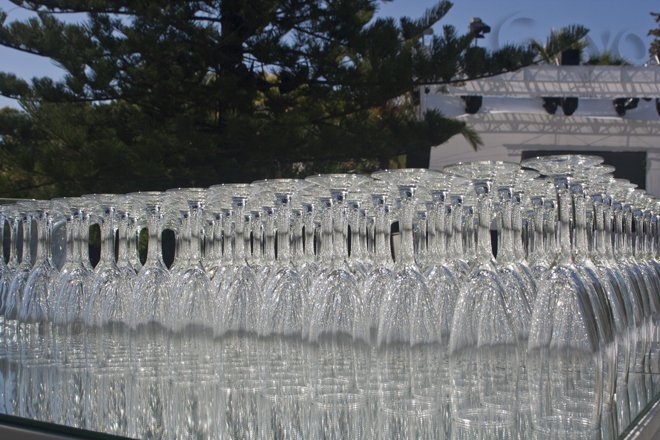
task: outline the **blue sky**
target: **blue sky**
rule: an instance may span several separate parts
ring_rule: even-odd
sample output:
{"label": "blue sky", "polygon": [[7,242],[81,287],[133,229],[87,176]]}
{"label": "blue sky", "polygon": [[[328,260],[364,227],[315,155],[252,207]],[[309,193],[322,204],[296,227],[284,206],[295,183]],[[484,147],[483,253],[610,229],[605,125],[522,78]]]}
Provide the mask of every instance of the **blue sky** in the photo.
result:
{"label": "blue sky", "polygon": [[[633,64],[644,64],[648,59],[648,46],[651,40],[647,33],[655,24],[649,12],[660,12],[660,2],[654,0],[453,0],[454,6],[438,25],[451,24],[461,31],[466,31],[472,17],[478,17],[491,26],[492,31],[480,44],[488,48],[495,49],[506,43],[521,43],[533,38],[543,42],[551,31],[571,24],[581,24],[590,29],[588,53],[597,53],[607,51],[625,58]],[[428,0],[396,0],[381,7],[381,14],[395,16],[408,15],[413,17],[421,15],[424,10],[436,2]]]}
{"label": "blue sky", "polygon": [[[649,13],[653,11],[660,12],[660,1],[651,0],[454,0],[454,6],[437,27],[447,24],[455,25],[459,31],[465,32],[472,17],[479,17],[493,29],[479,44],[488,48],[495,49],[507,43],[523,43],[532,38],[543,41],[552,30],[571,24],[582,24],[590,29],[588,53],[607,51],[623,57],[633,64],[644,64],[648,59],[648,46],[651,40],[646,33],[656,25]],[[48,59],[26,54],[0,46],[0,71],[10,72],[27,79],[37,76],[61,77],[64,72]],[[381,5],[379,15],[419,17],[425,9],[435,4],[435,0],[395,0]],[[9,13],[9,20],[22,19],[30,15],[7,0],[0,0],[0,9]],[[17,106],[15,101],[0,97],[0,107],[6,105]],[[75,16],[67,15],[67,20],[80,19]]]}

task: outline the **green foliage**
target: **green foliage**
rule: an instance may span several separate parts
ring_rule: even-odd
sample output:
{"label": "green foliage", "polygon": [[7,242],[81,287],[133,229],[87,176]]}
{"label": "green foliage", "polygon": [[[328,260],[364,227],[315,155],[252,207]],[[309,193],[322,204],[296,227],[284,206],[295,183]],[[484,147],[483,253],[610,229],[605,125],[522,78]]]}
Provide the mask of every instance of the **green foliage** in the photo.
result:
{"label": "green foliage", "polygon": [[553,30],[547,39],[544,45],[538,42],[533,40],[531,44],[534,49],[539,55],[543,62],[548,63],[559,64],[559,57],[564,50],[571,49],[579,50],[581,55],[586,47],[586,43],[583,39],[588,34],[589,30],[583,26],[577,25],[571,25],[557,30]]}
{"label": "green foliage", "polygon": [[649,54],[652,58],[656,60],[656,62],[660,64],[660,13],[656,13],[652,12],[651,14],[654,18],[657,25],[655,29],[649,30],[648,35],[656,37],[649,47]]}
{"label": "green foliage", "polygon": [[[507,47],[493,53],[474,46],[474,35],[459,35],[452,26],[444,26],[441,33],[430,38],[424,35],[452,7],[450,2],[440,1],[420,18],[374,18],[379,3],[375,0],[165,0],[153,3],[124,0],[15,0],[16,5],[36,12],[35,18],[7,23],[0,15],[0,45],[49,58],[67,72],[61,81],[37,77],[27,82],[8,72],[0,72],[0,95],[19,98],[26,112],[0,111],[0,196],[47,196],[99,192],[122,192],[183,186],[205,186],[217,183],[349,169],[367,171],[388,165],[392,159],[408,154],[418,155],[460,133],[476,148],[480,138],[463,123],[430,112],[420,118],[415,103],[418,85],[494,74],[532,63],[539,54],[530,47]],[[86,13],[84,21],[75,23],[59,19],[59,14]]]}
{"label": "green foliage", "polygon": [[593,55],[586,61],[585,65],[631,65],[628,61],[621,57],[619,57],[607,51],[605,51],[597,55]]}

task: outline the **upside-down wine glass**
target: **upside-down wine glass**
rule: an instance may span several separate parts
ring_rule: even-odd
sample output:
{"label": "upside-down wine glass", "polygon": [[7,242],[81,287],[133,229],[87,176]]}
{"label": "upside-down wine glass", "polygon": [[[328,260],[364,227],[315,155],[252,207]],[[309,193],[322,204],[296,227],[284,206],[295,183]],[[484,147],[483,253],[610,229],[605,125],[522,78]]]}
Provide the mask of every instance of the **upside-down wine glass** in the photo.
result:
{"label": "upside-down wine glass", "polygon": [[348,256],[346,239],[347,229],[345,214],[346,207],[345,202],[350,190],[370,180],[367,176],[351,174],[332,174],[307,177],[307,180],[329,189],[331,198],[320,198],[321,220],[320,265],[322,269],[316,276],[316,283],[311,292],[309,318],[306,322],[310,327],[304,330],[306,338],[313,342],[318,340],[321,336],[346,335],[359,340],[368,341],[368,331],[363,319],[363,303],[357,280],[346,263],[346,257]]}
{"label": "upside-down wine glass", "polygon": [[23,355],[29,355],[37,364],[48,363],[51,357],[50,323],[52,316],[52,310],[54,299],[53,285],[58,273],[51,260],[50,249],[50,235],[52,224],[52,215],[50,203],[38,207],[35,211],[35,216],[38,220],[37,229],[38,236],[37,251],[35,262],[24,287],[23,297],[18,314],[18,318],[23,340]]}
{"label": "upside-down wine glass", "polygon": [[515,433],[515,418],[519,396],[518,384],[520,369],[519,335],[521,330],[516,327],[509,307],[515,298],[510,298],[498,275],[492,253],[490,237],[491,215],[490,182],[486,180],[475,180],[474,185],[477,196],[477,236],[476,249],[477,259],[466,281],[462,285],[454,313],[449,343],[449,354],[452,422],[459,433],[477,425],[485,438],[507,438]]}
{"label": "upside-down wine glass", "polygon": [[225,235],[225,239],[233,240],[233,261],[222,274],[221,280],[216,276],[216,293],[218,301],[218,310],[221,318],[216,323],[216,334],[221,335],[227,332],[255,332],[256,328],[260,298],[256,276],[253,270],[247,263],[245,234],[247,225],[245,212],[249,193],[240,191],[244,194],[238,194],[232,197],[232,207],[230,223],[233,233]]}
{"label": "upside-down wine glass", "polygon": [[292,192],[276,193],[277,223],[277,258],[272,275],[266,282],[264,295],[261,307],[261,325],[260,334],[266,335],[270,334],[301,337],[303,329],[303,316],[308,305],[309,296],[302,278],[297,270],[292,264],[291,245],[289,234],[291,226],[291,214]]}
{"label": "upside-down wine glass", "polygon": [[21,261],[11,281],[5,301],[5,336],[7,343],[7,356],[16,356],[21,336],[19,326],[19,314],[23,300],[25,286],[32,269],[32,258],[31,245],[33,212],[38,202],[34,202],[19,203],[17,207],[22,211],[20,218],[20,224],[22,228],[22,246]]}
{"label": "upside-down wine glass", "polygon": [[558,176],[556,180],[559,211],[559,258],[547,274],[545,282],[541,284],[532,315],[527,360],[533,427],[539,434],[564,438],[570,435],[590,438],[600,431],[602,402],[605,395],[607,372],[612,370],[612,364],[608,366],[607,337],[604,328],[604,313],[601,309],[593,286],[586,281],[574,265],[571,251],[569,222],[572,215],[571,197],[567,180]]}

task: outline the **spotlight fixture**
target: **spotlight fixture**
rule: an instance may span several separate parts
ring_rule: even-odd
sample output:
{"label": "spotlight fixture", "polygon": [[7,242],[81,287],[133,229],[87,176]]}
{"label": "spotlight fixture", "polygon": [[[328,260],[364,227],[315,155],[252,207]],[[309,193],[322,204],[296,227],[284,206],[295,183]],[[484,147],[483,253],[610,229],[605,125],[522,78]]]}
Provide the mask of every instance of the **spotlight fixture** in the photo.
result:
{"label": "spotlight fixture", "polygon": [[615,110],[619,116],[625,116],[627,110],[635,109],[638,105],[639,101],[639,98],[617,98],[613,100],[613,103]]}
{"label": "spotlight fixture", "polygon": [[580,65],[581,53],[579,49],[566,49],[561,52],[560,57],[560,65]]}
{"label": "spotlight fixture", "polygon": [[564,115],[569,116],[570,116],[577,110],[578,106],[578,98],[576,97],[563,97],[561,103]]}
{"label": "spotlight fixture", "polygon": [[485,38],[484,34],[491,32],[491,27],[486,24],[478,17],[473,17],[469,25],[469,32],[475,34],[475,38]]}
{"label": "spotlight fixture", "polygon": [[476,114],[479,110],[482,104],[483,100],[482,96],[474,95],[464,95],[460,97],[465,102],[465,109],[466,113],[471,114]]}
{"label": "spotlight fixture", "polygon": [[546,111],[549,114],[554,115],[556,112],[558,106],[560,106],[561,102],[561,98],[553,97],[543,97],[543,107]]}

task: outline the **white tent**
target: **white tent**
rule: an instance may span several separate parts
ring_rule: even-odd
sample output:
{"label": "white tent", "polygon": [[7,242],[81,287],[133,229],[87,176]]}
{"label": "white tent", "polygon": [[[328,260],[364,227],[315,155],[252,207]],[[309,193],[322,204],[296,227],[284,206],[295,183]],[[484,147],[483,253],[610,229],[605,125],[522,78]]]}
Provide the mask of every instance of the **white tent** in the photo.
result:
{"label": "white tent", "polygon": [[[646,188],[652,194],[660,196],[660,112],[656,98],[660,98],[660,67],[602,66],[533,66],[519,71],[449,86],[431,87],[421,90],[421,110],[434,109],[445,115],[463,120],[480,134],[484,145],[475,152],[462,136],[458,135],[431,150],[430,167],[437,170],[453,162],[485,159],[519,161],[523,151],[554,150],[609,152],[646,152]],[[544,97],[552,98],[573,97],[578,98],[578,106],[570,116],[565,115],[560,105],[552,115],[544,107]],[[481,96],[481,105],[475,114],[466,114],[465,103],[461,96]],[[625,114],[618,113],[613,102],[619,98],[620,110],[625,110]]]}

